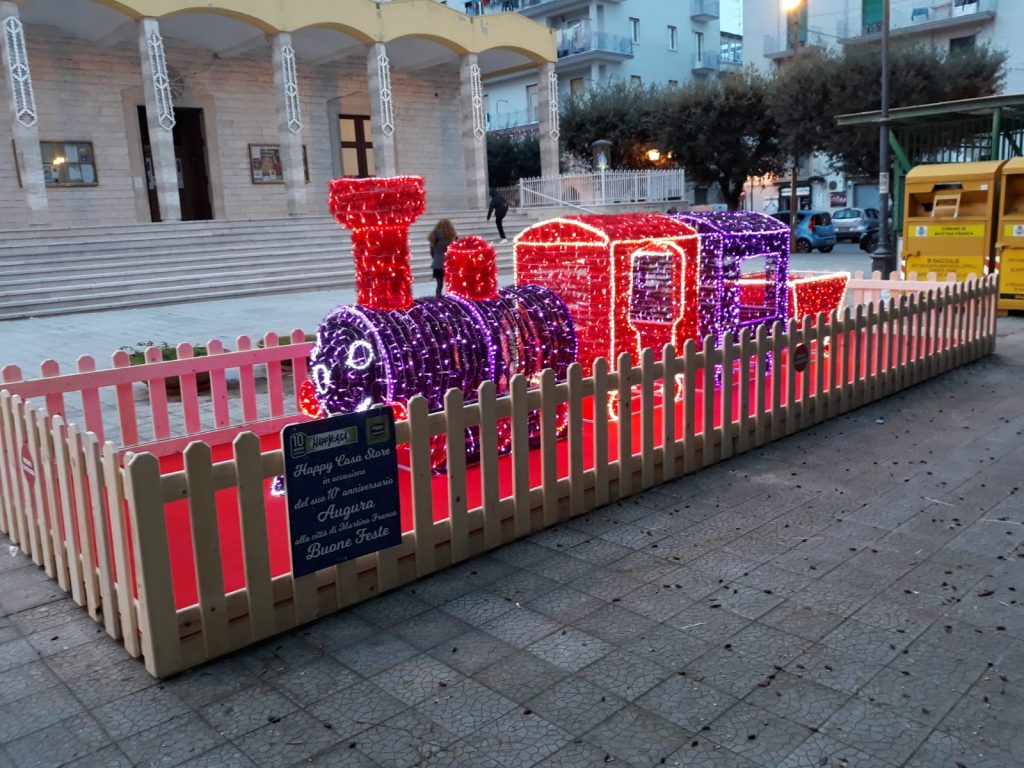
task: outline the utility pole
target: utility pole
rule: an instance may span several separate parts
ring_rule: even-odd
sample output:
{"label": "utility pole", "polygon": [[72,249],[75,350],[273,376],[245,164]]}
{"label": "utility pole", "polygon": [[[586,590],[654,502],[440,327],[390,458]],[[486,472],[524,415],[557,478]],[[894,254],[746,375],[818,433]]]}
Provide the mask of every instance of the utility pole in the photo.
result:
{"label": "utility pole", "polygon": [[[796,250],[797,215],[799,208],[797,193],[797,183],[799,164],[799,155],[794,142],[793,151],[793,162],[791,172],[790,199],[790,232],[791,236],[790,251]],[[783,0],[783,8],[787,15],[786,21],[790,38],[790,45],[794,61],[798,51],[799,41],[799,10],[804,0]]]}
{"label": "utility pole", "polygon": [[891,233],[889,223],[889,199],[890,177],[889,146],[889,63],[888,59],[890,31],[890,0],[883,0],[883,14],[881,44],[881,113],[879,125],[879,175],[880,215],[878,244],[872,258],[872,271],[879,271],[885,279],[896,270],[896,256],[891,249]]}

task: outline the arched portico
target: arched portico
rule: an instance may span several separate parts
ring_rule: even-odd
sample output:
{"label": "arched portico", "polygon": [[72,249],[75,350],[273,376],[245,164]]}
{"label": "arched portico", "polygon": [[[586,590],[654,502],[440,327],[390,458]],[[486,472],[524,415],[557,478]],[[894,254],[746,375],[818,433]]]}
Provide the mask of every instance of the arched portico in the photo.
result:
{"label": "arched portico", "polygon": [[[36,90],[43,122],[16,140],[16,150],[38,148],[41,140],[83,140],[96,155],[91,184],[54,185],[39,172],[32,197],[32,172],[44,163],[19,150],[19,168],[0,169],[0,185],[24,170],[19,196],[37,209],[54,212],[54,223],[124,223],[126,214],[147,221],[155,209],[164,220],[178,218],[176,207],[194,178],[182,166],[182,148],[193,150],[210,214],[217,218],[245,218],[323,212],[322,184],[339,173],[382,172],[418,173],[426,176],[432,208],[486,205],[486,146],[480,81],[494,72],[535,68],[556,58],[551,31],[521,16],[470,17],[431,0],[397,0],[393,2],[312,0],[214,0],[85,0],[70,7],[61,0],[0,1],[8,16],[19,13],[25,29],[27,56],[38,60]],[[363,121],[359,141],[342,140],[340,115]],[[70,71],[68,62],[97,62],[91,71]],[[375,168],[361,166],[348,145],[374,161]],[[14,129],[0,124],[0,143],[8,141]],[[12,209],[10,226],[26,218]],[[191,131],[184,147],[181,134],[187,122]]]}

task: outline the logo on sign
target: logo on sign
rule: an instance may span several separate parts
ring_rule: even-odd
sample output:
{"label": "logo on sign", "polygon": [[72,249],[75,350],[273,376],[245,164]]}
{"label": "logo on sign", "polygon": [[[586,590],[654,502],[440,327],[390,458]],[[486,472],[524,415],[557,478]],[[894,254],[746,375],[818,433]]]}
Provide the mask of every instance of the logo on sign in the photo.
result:
{"label": "logo on sign", "polygon": [[1024,237],[1024,225],[1017,224],[1013,226],[1013,237]]}
{"label": "logo on sign", "polygon": [[295,458],[300,458],[313,453],[329,450],[353,444],[358,442],[358,429],[353,426],[320,434],[305,434],[297,432],[292,434],[289,439],[290,457]]}
{"label": "logo on sign", "polygon": [[381,416],[371,417],[366,420],[367,443],[372,445],[387,442],[390,438],[390,422],[385,416]]}
{"label": "logo on sign", "polygon": [[915,235],[918,237],[923,237],[927,236],[928,232],[928,226],[920,225],[915,228]]}

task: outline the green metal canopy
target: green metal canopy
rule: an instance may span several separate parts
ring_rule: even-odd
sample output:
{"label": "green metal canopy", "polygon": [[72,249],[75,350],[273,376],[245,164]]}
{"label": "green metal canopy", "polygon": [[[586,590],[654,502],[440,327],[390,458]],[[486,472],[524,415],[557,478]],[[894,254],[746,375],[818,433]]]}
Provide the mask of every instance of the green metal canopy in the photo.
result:
{"label": "green metal canopy", "polygon": [[[890,142],[895,158],[893,179],[894,221],[899,229],[902,223],[903,177],[916,165],[938,163],[973,162],[1005,159],[1024,155],[1024,94],[993,96],[889,109]],[[880,111],[840,115],[835,119],[840,126],[876,125],[882,120]]]}

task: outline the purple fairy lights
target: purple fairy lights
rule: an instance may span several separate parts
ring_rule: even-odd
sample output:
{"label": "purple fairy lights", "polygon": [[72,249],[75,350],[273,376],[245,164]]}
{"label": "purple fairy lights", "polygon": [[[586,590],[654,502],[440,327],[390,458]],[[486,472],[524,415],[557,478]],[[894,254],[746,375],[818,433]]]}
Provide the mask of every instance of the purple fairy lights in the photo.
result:
{"label": "purple fairy lights", "polygon": [[[789,228],[779,221],[762,213],[741,211],[729,212],[705,212],[701,211],[672,215],[697,229],[700,237],[699,300],[700,336],[712,335],[720,347],[729,333],[737,334],[744,328],[786,319],[788,311]],[[755,257],[763,257],[764,290],[757,295],[764,301],[744,303],[741,294],[742,262]]]}
{"label": "purple fairy lights", "polygon": [[[575,360],[577,340],[574,324],[565,303],[551,290],[530,284],[493,291],[497,278],[493,248],[480,238],[467,238],[452,244],[453,277],[458,276],[459,292],[436,298],[411,299],[407,226],[423,209],[423,184],[418,177],[397,177],[393,179],[341,179],[331,184],[331,209],[340,223],[353,229],[359,304],[338,306],[321,321],[309,359],[312,393],[321,416],[361,411],[379,404],[390,405],[401,419],[415,394],[426,397],[430,411],[443,410],[446,391],[454,388],[462,392],[466,402],[475,402],[480,383],[493,380],[500,395],[508,392],[511,377],[521,373],[532,381],[546,368],[553,368],[557,380],[564,380],[569,365]],[[432,440],[432,465],[437,472],[445,467],[443,436]],[[468,459],[478,455],[479,427],[467,428],[465,449]],[[530,437],[539,436],[539,419],[530,418]],[[499,439],[499,449],[508,449],[508,439]]]}

